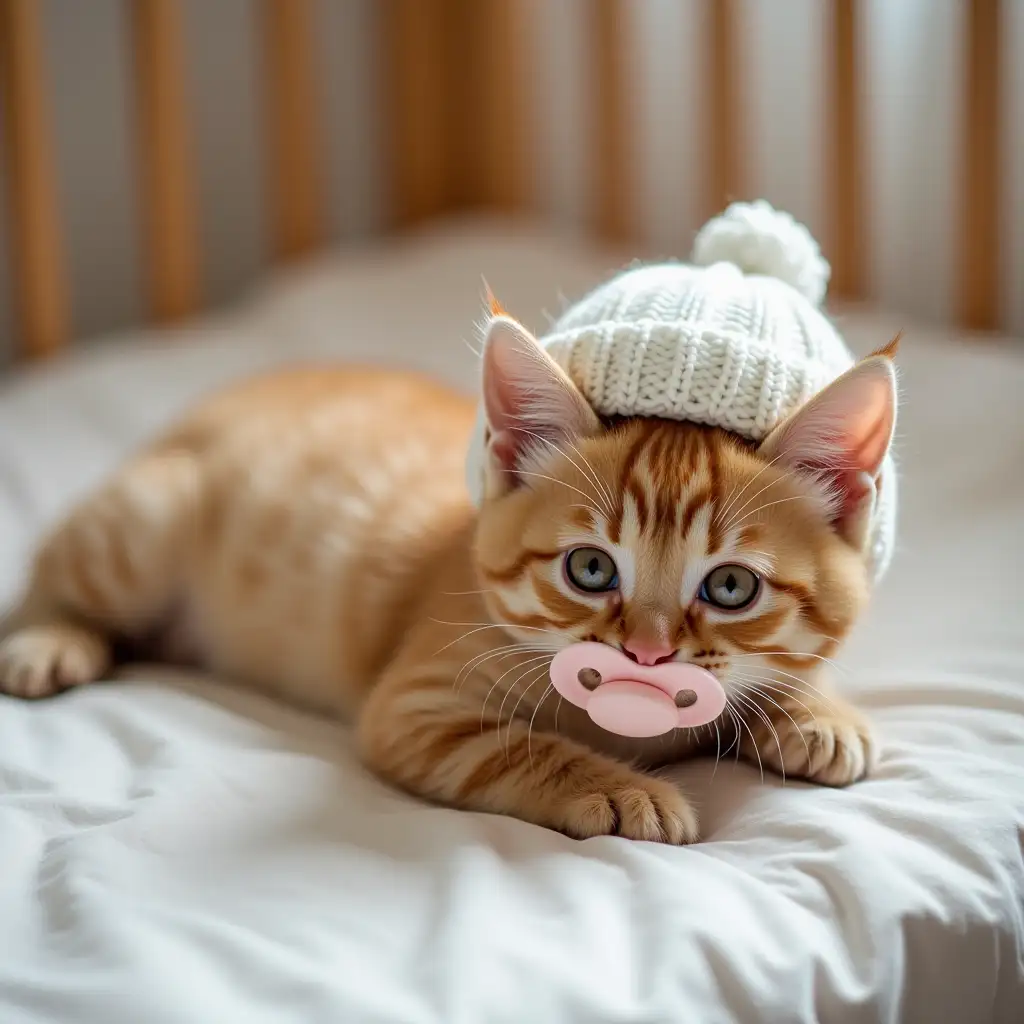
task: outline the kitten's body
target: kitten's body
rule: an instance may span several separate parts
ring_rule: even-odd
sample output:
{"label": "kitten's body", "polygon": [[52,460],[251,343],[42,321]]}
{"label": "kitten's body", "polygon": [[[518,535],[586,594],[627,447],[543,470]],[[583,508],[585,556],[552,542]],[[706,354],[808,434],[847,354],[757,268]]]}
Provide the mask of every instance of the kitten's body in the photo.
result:
{"label": "kitten's body", "polygon": [[[838,541],[810,484],[721,431],[662,421],[625,421],[558,447],[544,465],[477,517],[466,495],[463,466],[474,406],[462,397],[414,377],[379,371],[309,370],[270,375],[216,396],[130,462],[43,543],[15,629],[0,645],[0,689],[37,697],[98,678],[109,667],[111,637],[151,638],[167,656],[186,658],[292,700],[356,718],[362,755],[379,773],[415,793],[460,806],[511,814],[579,836],[609,833],[681,843],[696,838],[696,815],[679,789],[624,763],[651,764],[739,743],[743,756],[818,781],[842,785],[863,775],[873,756],[869,730],[860,715],[827,687],[822,667],[856,618],[868,589],[856,547]],[[638,636],[719,673],[736,711],[713,728],[640,743],[613,737],[549,693],[546,667],[554,650],[575,639],[634,642]],[[713,616],[688,597],[709,566],[724,558],[757,563],[770,588],[757,616]],[[559,561],[566,546],[596,539],[616,552],[623,575],[622,593],[613,599],[567,591]]]}
{"label": "kitten's body", "polygon": [[175,661],[196,661],[227,675],[320,709],[349,713],[395,651],[430,573],[453,568],[451,554],[471,529],[472,511],[465,496],[463,457],[473,410],[465,399],[419,379],[390,373],[311,369],[261,377],[216,395],[133,459],[66,521],[41,548],[35,584],[47,609],[55,603]]}

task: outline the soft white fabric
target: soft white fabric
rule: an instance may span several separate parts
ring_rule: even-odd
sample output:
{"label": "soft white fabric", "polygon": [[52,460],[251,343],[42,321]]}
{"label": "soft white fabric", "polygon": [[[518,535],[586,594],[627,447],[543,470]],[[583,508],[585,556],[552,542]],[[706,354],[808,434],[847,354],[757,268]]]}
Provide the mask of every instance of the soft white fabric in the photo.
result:
{"label": "soft white fabric", "polygon": [[[539,340],[601,416],[650,416],[712,425],[756,442],[854,364],[853,357],[834,325],[820,310],[830,269],[806,227],[764,201],[732,204],[722,215],[709,221],[696,236],[691,263],[674,262],[639,265],[616,275],[580,298]],[[897,482],[892,458],[885,459],[866,555],[877,582],[889,567],[895,535]],[[467,477],[478,504],[483,497],[485,426],[481,409],[467,459]]]}
{"label": "soft white fabric", "polygon": [[[878,718],[886,746],[878,778],[843,792],[790,784],[741,764],[686,764],[676,772],[702,809],[705,842],[685,850],[607,838],[580,843],[514,820],[436,808],[395,793],[358,767],[345,730],[220,684],[155,668],[131,668],[119,679],[36,705],[0,698],[0,1020],[5,1024],[428,1022],[455,1024],[826,1022],[830,1024],[1018,1024],[1024,1017],[1024,643],[1021,602],[1024,427],[1018,414],[1024,359],[1007,345],[960,344],[881,314],[843,321],[845,336],[862,352],[908,326],[903,354],[905,405],[900,431],[903,530],[893,567],[847,657],[850,690]],[[537,235],[508,238],[486,226],[416,240],[397,251],[339,258],[273,287],[236,316],[160,339],[133,337],[96,354],[0,385],[0,583],[9,597],[36,533],[131,446],[200,392],[244,370],[308,355],[347,355],[418,365],[473,387],[476,369],[462,339],[471,339],[481,272],[529,324],[559,287],[574,296],[604,277],[615,260]]]}

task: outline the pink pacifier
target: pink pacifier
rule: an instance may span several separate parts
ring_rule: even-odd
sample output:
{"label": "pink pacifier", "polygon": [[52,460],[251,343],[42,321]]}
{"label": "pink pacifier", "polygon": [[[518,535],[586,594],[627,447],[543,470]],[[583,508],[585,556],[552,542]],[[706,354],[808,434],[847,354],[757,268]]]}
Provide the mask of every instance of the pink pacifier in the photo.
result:
{"label": "pink pacifier", "polygon": [[594,722],[607,731],[631,738],[653,737],[680,727],[693,727],[713,722],[725,708],[726,696],[721,684],[711,672],[691,664],[671,662],[650,666],[640,665],[608,645],[594,642],[579,642],[559,651],[550,665],[550,677],[556,691],[573,704],[585,710]]}

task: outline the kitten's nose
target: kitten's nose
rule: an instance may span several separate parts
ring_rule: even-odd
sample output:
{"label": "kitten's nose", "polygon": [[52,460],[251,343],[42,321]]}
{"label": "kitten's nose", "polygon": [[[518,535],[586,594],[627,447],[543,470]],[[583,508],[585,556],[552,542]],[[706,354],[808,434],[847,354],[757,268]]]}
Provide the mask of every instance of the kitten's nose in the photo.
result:
{"label": "kitten's nose", "polygon": [[637,638],[632,638],[620,644],[623,653],[633,661],[641,665],[652,666],[671,660],[677,651],[667,643],[658,641],[647,641]]}

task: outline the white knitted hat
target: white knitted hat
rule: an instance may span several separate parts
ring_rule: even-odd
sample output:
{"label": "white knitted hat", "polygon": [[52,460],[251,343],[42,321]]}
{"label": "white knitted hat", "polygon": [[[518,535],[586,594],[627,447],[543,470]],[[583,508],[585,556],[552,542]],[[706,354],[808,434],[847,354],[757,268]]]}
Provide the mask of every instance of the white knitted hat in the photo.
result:
{"label": "white knitted hat", "polygon": [[[574,382],[597,413],[603,416],[650,416],[717,426],[753,441],[760,441],[778,424],[855,363],[838,332],[820,310],[831,269],[807,229],[788,215],[760,202],[732,204],[723,215],[708,222],[696,236],[691,265],[678,262],[636,266],[609,280],[566,311],[539,341]],[[871,544],[876,578],[886,570],[891,554],[895,520],[895,472],[887,456]],[[478,503],[481,498],[483,423],[480,419],[468,466],[470,487]]]}

